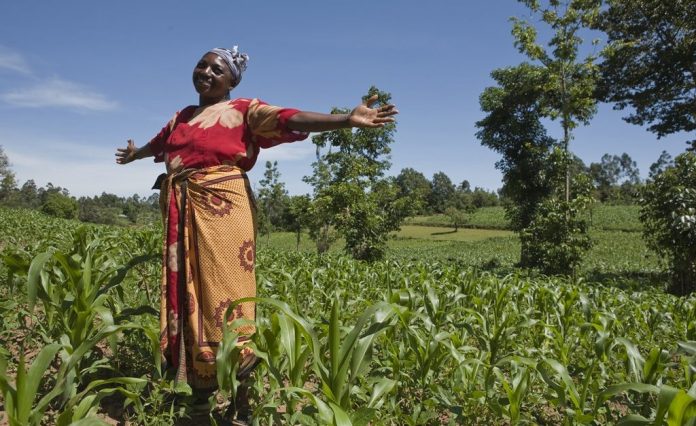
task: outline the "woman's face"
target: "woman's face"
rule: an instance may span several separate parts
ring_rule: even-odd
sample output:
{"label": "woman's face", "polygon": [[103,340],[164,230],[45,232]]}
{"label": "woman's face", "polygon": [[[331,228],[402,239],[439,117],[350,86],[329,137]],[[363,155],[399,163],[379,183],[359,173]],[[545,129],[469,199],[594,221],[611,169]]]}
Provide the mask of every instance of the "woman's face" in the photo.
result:
{"label": "woman's face", "polygon": [[233,87],[233,78],[230,70],[222,58],[213,53],[208,53],[203,56],[194,69],[193,74],[193,82],[195,89],[200,96],[202,100],[212,101],[216,102],[226,98],[229,92]]}

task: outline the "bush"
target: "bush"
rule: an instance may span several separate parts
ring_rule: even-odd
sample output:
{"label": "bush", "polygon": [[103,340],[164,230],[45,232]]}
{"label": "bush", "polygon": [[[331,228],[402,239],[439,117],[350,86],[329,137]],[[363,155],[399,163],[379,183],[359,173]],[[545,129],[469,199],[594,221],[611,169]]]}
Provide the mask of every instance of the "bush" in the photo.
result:
{"label": "bush", "polygon": [[54,192],[47,194],[45,202],[42,204],[41,209],[42,212],[51,216],[67,219],[77,219],[78,207],[76,200],[71,197],[58,192]]}
{"label": "bush", "polygon": [[696,291],[696,153],[686,152],[675,158],[674,165],[667,168],[647,183],[643,191],[642,208],[640,218],[644,226],[644,237],[649,247],[669,262],[672,279],[671,292],[683,295]]}
{"label": "bush", "polygon": [[585,253],[591,246],[591,241],[588,232],[589,225],[586,219],[589,207],[592,203],[591,186],[588,178],[584,175],[578,175],[572,180],[573,196],[569,201],[561,200],[556,197],[546,199],[537,207],[537,211],[530,225],[521,231],[521,266],[537,268],[547,274],[575,274]]}

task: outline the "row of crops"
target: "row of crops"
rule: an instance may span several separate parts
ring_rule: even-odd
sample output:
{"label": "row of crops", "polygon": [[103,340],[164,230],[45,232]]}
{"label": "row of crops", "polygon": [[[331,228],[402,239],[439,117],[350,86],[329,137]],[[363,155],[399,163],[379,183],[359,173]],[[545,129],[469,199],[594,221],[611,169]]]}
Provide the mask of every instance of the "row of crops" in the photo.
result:
{"label": "row of crops", "polygon": [[[637,232],[642,230],[642,225],[639,220],[640,205],[617,205],[597,204],[590,209],[587,219],[592,228],[610,231],[622,231]],[[502,206],[479,208],[470,214],[464,226],[476,228],[493,229],[509,229],[509,223],[505,216],[505,211]],[[409,224],[427,226],[451,226],[451,220],[445,215],[434,215],[430,216],[418,216],[405,220]]]}
{"label": "row of crops", "polygon": [[[694,424],[696,416],[696,297],[676,298],[653,288],[635,291],[565,279],[490,272],[461,263],[400,255],[370,266],[336,254],[320,257],[309,253],[264,248],[258,254],[257,274],[259,290],[257,330],[250,345],[261,359],[251,385],[255,421],[261,424],[413,425],[420,424],[654,424]],[[106,421],[148,425],[169,424],[188,415],[188,388],[175,386],[160,364],[157,307],[159,286],[159,231],[100,227],[88,228],[24,212],[0,210],[3,253],[0,269],[0,383],[2,420],[12,425],[47,424],[101,424]],[[211,420],[219,422],[220,407],[235,392],[239,353],[234,330],[240,323],[227,325],[224,344],[219,348],[217,372],[221,388]]]}

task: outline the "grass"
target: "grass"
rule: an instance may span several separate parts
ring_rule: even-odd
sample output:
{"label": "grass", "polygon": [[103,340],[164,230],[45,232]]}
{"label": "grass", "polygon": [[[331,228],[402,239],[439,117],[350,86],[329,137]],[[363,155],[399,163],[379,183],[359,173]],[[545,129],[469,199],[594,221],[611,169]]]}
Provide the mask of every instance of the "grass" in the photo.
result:
{"label": "grass", "polygon": [[[503,207],[485,207],[477,210],[469,216],[469,219],[463,227],[470,228],[499,229],[505,229],[509,228],[509,223],[505,217],[505,213]],[[438,214],[439,215],[419,216],[409,218],[405,221],[405,225],[433,226],[448,227],[452,227],[450,220],[446,215]]]}
{"label": "grass", "polygon": [[640,209],[640,205],[605,205],[596,205],[592,210],[590,218],[590,223],[596,229],[600,229],[608,231],[632,231],[639,232],[643,230],[642,225],[639,219]]}
{"label": "grass", "polygon": [[[387,257],[394,260],[419,261],[425,260],[448,263],[455,263],[464,267],[471,267],[503,274],[512,272],[519,261],[520,245],[518,236],[510,231],[483,229],[459,229],[456,233],[452,228],[431,226],[403,225],[401,230],[388,242]],[[665,267],[656,255],[647,248],[640,232],[627,231],[628,225],[618,230],[604,230],[593,227],[591,234],[593,246],[585,256],[579,271],[579,277],[585,281],[624,288],[639,289],[647,287],[654,288],[663,288],[669,280],[665,274]],[[316,252],[316,247],[306,234],[302,234],[298,250],[295,233],[275,232],[268,239],[265,235],[258,238],[257,247],[263,250],[277,250],[281,252]],[[345,242],[338,240],[331,245],[330,253],[341,253]]]}
{"label": "grass", "polygon": [[[614,205],[596,204],[592,210],[588,219],[594,229],[610,231],[622,231],[639,232],[643,230],[639,219],[640,205]],[[505,212],[502,206],[480,208],[470,215],[468,221],[463,227],[470,228],[497,229],[509,229],[509,222],[505,217]],[[452,227],[450,220],[447,216],[440,214],[408,218],[404,225],[434,226],[439,227]]]}
{"label": "grass", "polygon": [[461,241],[478,241],[490,238],[499,237],[506,237],[515,235],[511,231],[499,230],[483,229],[461,228],[457,231],[448,227],[423,226],[413,225],[404,225],[399,232],[395,233],[395,237],[399,239],[406,238],[410,238],[432,240]]}

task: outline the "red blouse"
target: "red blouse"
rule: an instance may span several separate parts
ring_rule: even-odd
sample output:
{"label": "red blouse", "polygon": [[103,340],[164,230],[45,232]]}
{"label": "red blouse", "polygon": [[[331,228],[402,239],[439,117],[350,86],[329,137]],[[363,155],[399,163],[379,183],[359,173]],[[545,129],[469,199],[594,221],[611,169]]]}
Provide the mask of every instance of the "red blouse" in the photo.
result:
{"label": "red blouse", "polygon": [[169,173],[188,168],[202,168],[220,165],[235,165],[248,172],[255,164],[260,148],[267,148],[283,143],[307,139],[308,133],[294,131],[287,128],[287,121],[299,110],[272,106],[257,99],[247,99],[241,98],[208,106],[200,114],[193,116],[197,106],[189,106],[176,113],[166,126],[149,143],[150,148],[155,157],[155,162],[165,162]]}

